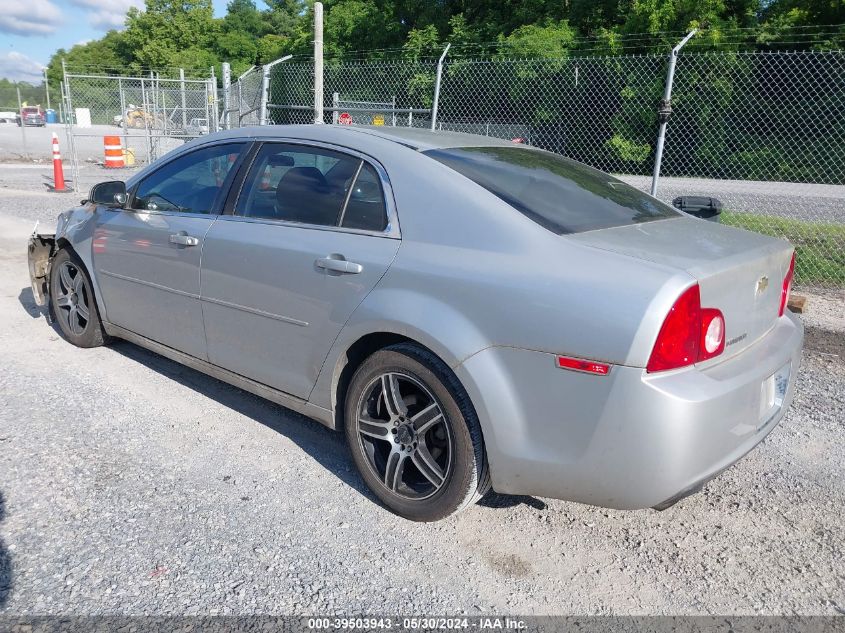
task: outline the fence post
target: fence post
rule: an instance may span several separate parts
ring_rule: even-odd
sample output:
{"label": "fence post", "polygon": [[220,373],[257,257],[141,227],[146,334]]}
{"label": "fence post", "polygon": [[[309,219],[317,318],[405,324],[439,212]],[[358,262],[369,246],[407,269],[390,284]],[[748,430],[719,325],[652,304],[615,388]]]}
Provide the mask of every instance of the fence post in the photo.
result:
{"label": "fence post", "polygon": [[118,76],[118,85],[120,105],[121,125],[123,130],[122,134],[124,138],[124,148],[128,147],[128,128],[126,120],[126,109],[125,96],[123,88],[122,77]]}
{"label": "fence post", "polygon": [[209,132],[215,132],[219,131],[218,120],[219,122],[218,113],[217,86],[214,66],[211,66],[210,73],[210,77],[208,81],[208,86],[209,92],[208,96],[210,115],[208,122]]}
{"label": "fence post", "polygon": [[231,81],[231,68],[229,62],[222,62],[222,69],[223,95],[223,105],[224,109],[223,114],[223,126],[226,130],[230,129],[230,103]]}
{"label": "fence post", "polygon": [[259,126],[267,125],[267,111],[270,73],[270,64],[262,66],[262,76],[261,95],[259,117]]}
{"label": "fence post", "polygon": [[272,68],[278,64],[291,59],[293,55],[287,55],[283,57],[263,66],[262,69],[262,82],[261,93],[260,110],[259,125],[266,125],[269,123],[268,116],[268,111],[270,84],[270,73]]}
{"label": "fence post", "polygon": [[332,98],[332,105],[333,109],[332,112],[332,124],[337,125],[339,121],[339,114],[338,110],[339,106],[339,93],[334,91]]}
{"label": "fence post", "polygon": [[165,90],[161,88],[160,77],[160,73],[157,72],[157,82],[158,90],[160,95],[161,105],[162,118],[163,132],[164,136],[168,136],[168,125],[167,104],[167,100]]}
{"label": "fence post", "polygon": [[670,53],[664,95],[658,108],[659,126],[652,183],[650,192],[652,196],[656,196],[662,160],[667,125],[669,117],[671,113],[671,97],[675,68],[678,55],[681,49],[696,33],[698,29],[693,29],[674,47]]}
{"label": "fence post", "polygon": [[238,92],[238,104],[237,108],[238,112],[237,126],[240,128],[242,125],[242,121],[243,117],[252,112],[255,111],[254,109],[244,112],[245,108],[243,90],[242,86],[246,77],[256,70],[257,67],[253,66],[243,73],[236,79],[236,83]]}
{"label": "fence post", "polygon": [[141,95],[142,99],[141,108],[141,113],[144,124],[145,134],[145,144],[147,152],[147,164],[152,163],[152,150],[147,117],[147,108],[148,108],[145,84],[145,77],[140,77],[141,87]]}
{"label": "fence post", "polygon": [[439,59],[436,74],[436,80],[433,100],[431,122],[431,130],[435,130],[436,126],[438,111],[440,90],[441,86],[443,63],[451,45],[452,44],[448,43]]}
{"label": "fence post", "polygon": [[323,102],[324,77],[323,72],[323,4],[315,1],[314,6],[314,116],[314,123],[319,124],[324,124],[323,115],[324,115]]}
{"label": "fence post", "polygon": [[23,155],[25,159],[29,158],[27,146],[26,135],[26,127],[22,110],[23,106],[22,105],[21,95],[19,86],[17,82],[15,82],[15,86],[17,94],[18,106],[18,113],[21,119],[21,130],[23,151]]}
{"label": "fence post", "polygon": [[179,68],[180,80],[181,105],[182,115],[182,124],[183,134],[187,126],[186,98],[185,73],[183,68]]}
{"label": "fence post", "polygon": [[63,83],[65,92],[64,96],[67,118],[66,132],[69,148],[71,153],[72,167],[71,171],[72,177],[72,185],[73,191],[79,191],[79,172],[77,151],[73,132],[74,116],[71,93],[71,87],[66,67],[66,61],[63,57],[62,61]]}

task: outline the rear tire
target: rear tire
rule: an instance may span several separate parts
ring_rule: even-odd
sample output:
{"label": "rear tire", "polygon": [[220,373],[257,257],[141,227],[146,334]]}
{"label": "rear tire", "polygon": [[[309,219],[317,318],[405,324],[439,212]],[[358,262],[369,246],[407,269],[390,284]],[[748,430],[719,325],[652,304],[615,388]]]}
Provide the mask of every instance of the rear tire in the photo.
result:
{"label": "rear tire", "polygon": [[67,340],[78,347],[87,348],[96,347],[108,342],[108,338],[104,333],[93,291],[93,286],[84,266],[75,254],[67,249],[61,249],[52,260],[50,278],[50,306],[54,317],[62,333]]}
{"label": "rear tire", "polygon": [[465,390],[449,367],[428,350],[416,345],[403,343],[380,350],[365,360],[352,377],[345,399],[345,434],[355,464],[368,487],[390,510],[407,519],[426,522],[440,520],[461,511],[481,498],[491,488],[480,425]]}

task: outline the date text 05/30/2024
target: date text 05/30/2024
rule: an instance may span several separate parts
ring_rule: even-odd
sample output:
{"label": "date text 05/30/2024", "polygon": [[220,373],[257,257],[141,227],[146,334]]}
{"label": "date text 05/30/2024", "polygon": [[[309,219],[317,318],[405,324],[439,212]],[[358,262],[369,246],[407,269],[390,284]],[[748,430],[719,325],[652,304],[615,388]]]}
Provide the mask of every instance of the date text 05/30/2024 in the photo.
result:
{"label": "date text 05/30/2024", "polygon": [[308,618],[307,627],[313,630],[414,630],[524,630],[528,627],[525,622],[518,619],[506,617],[453,617],[365,617],[343,618],[339,617],[325,618]]}

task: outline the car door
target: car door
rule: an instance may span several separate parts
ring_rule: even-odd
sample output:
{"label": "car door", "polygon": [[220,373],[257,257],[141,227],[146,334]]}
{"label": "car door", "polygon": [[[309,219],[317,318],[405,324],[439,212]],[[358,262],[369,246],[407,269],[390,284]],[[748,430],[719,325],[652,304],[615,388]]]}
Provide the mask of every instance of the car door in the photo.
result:
{"label": "car door", "polygon": [[210,362],[303,399],[307,398],[331,346],[350,315],[386,272],[400,244],[392,196],[385,172],[379,165],[353,152],[291,142],[265,142],[257,152],[237,198],[206,234],[202,270],[202,297]]}
{"label": "car door", "polygon": [[98,208],[92,251],[95,272],[107,319],[111,323],[201,359],[207,358],[200,300],[200,263],[205,235],[217,216],[245,142],[226,142],[203,147],[171,159],[134,186],[125,209]]}

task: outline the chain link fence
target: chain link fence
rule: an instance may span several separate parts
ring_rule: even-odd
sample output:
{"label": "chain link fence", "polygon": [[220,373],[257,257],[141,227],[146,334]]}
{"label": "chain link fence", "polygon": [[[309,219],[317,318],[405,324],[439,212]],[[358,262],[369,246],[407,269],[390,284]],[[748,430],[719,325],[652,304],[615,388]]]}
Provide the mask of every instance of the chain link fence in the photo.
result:
{"label": "chain link fence", "polygon": [[[723,202],[723,222],[791,240],[798,249],[797,282],[810,286],[845,286],[845,52],[725,53],[683,53],[679,55],[657,197],[669,202],[681,195],[713,196]],[[520,141],[574,158],[614,175],[648,192],[652,182],[658,124],[658,108],[666,83],[667,55],[630,55],[610,57],[573,57],[562,59],[445,59],[435,127]],[[186,121],[206,119],[209,131],[228,119],[230,127],[270,124],[305,124],[314,122],[313,61],[284,59],[245,72],[228,89],[230,116],[220,115],[214,79],[104,78],[66,75],[66,110],[74,114],[73,139],[91,132],[82,128],[76,108],[88,109],[91,126],[110,126],[119,114],[126,122],[113,130],[144,151],[144,161],[156,159],[164,150],[197,132]],[[431,127],[438,60],[434,59],[390,59],[370,61],[325,60],[323,123]]]}
{"label": "chain link fence", "polygon": [[186,140],[218,130],[217,95],[216,81],[212,78],[166,78],[154,73],[147,77],[107,76],[66,73],[63,79],[63,109],[68,114],[65,118],[67,137],[71,158],[71,174],[75,190],[84,188],[81,180],[102,180],[101,174],[87,172],[83,178],[83,164],[104,165],[106,137],[120,137],[124,170],[150,163]]}
{"label": "chain link fence", "polygon": [[[682,194],[717,197],[723,204],[722,222],[791,240],[798,249],[797,281],[812,286],[845,286],[845,52],[738,53],[681,53],[675,73],[672,107],[657,196],[669,203]],[[514,139],[562,154],[617,175],[642,190],[650,190],[658,125],[658,108],[666,83],[667,55],[632,55],[608,57],[574,57],[563,59],[448,59],[444,69],[436,128]],[[374,61],[326,61],[324,123],[430,126],[437,60]],[[313,64],[308,61],[276,65],[270,83],[270,123],[313,123]],[[338,110],[349,115],[340,121]]]}
{"label": "chain link fence", "polygon": [[233,83],[231,94],[234,101],[235,116],[230,116],[230,126],[235,127],[242,127],[260,125],[262,94],[262,73],[260,68],[252,67],[243,74]]}
{"label": "chain link fence", "polygon": [[[324,69],[324,123],[429,127],[430,123],[437,64],[436,60],[416,60],[345,61],[327,59]],[[278,64],[272,67],[269,85],[269,122],[276,124],[305,124],[314,122],[313,92],[314,78],[312,61],[292,61]]]}

